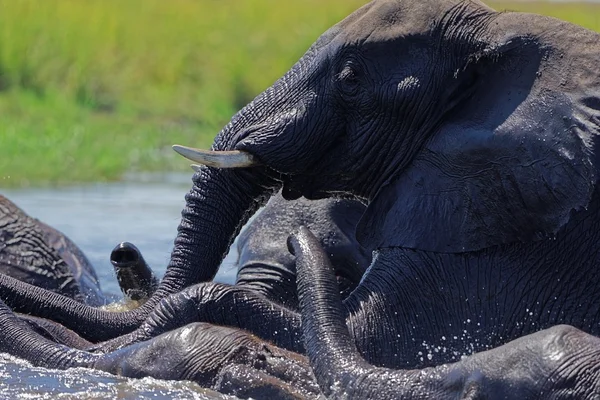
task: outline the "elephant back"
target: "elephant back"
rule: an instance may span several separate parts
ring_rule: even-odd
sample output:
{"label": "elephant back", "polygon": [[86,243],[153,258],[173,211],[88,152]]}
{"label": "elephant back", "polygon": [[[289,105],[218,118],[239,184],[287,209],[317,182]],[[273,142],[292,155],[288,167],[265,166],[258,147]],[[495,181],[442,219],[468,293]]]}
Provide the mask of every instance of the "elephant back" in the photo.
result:
{"label": "elephant back", "polygon": [[13,277],[30,284],[41,287],[91,305],[100,305],[105,303],[95,271],[87,258],[77,246],[67,237],[59,231],[36,219],[31,217],[4,196],[0,195],[0,273]]}

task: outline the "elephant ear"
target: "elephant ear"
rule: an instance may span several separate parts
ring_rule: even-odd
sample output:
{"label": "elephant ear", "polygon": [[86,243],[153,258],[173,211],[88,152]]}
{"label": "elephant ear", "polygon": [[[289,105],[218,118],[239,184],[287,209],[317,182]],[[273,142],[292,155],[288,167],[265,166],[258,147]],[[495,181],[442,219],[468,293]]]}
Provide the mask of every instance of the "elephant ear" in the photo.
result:
{"label": "elephant ear", "polygon": [[569,219],[573,211],[587,207],[596,186],[598,162],[592,148],[600,132],[600,78],[593,87],[577,83],[590,83],[589,74],[580,79],[571,71],[571,84],[560,84],[569,71],[559,66],[553,70],[543,65],[548,56],[539,51],[536,57],[524,57],[523,51],[498,58],[493,72],[487,71],[484,86],[478,88],[468,102],[457,108],[433,135],[409,165],[380,189],[368,207],[357,228],[357,239],[366,248],[404,247],[438,252],[457,253],[473,251],[507,243],[534,241],[554,235]]}

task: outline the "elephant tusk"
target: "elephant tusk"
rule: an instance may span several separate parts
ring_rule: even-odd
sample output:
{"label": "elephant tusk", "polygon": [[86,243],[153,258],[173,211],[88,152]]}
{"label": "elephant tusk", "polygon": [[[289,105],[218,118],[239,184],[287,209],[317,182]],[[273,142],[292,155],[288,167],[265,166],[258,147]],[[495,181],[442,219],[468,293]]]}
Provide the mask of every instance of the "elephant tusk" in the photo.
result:
{"label": "elephant tusk", "polygon": [[[173,148],[176,152],[188,159],[210,167],[221,168],[241,168],[258,166],[260,164],[252,154],[246,152],[234,150],[235,151],[212,151],[192,148],[178,145],[174,145]],[[198,166],[192,166],[195,171]]]}

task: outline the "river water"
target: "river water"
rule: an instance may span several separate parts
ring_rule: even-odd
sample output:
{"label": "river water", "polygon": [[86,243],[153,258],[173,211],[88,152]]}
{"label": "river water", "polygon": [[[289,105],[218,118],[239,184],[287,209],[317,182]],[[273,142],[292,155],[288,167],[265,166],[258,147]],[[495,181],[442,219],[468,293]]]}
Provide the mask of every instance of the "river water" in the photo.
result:
{"label": "river water", "polygon": [[[109,258],[112,248],[121,241],[129,241],[138,246],[148,263],[158,276],[162,276],[168,262],[184,202],[184,196],[191,186],[191,174],[137,175],[123,182],[54,189],[38,189],[0,190],[7,197],[31,215],[58,229],[69,237],[83,250],[95,267],[104,292],[117,298],[122,297]],[[32,367],[28,363],[6,355],[0,355],[0,399],[214,399],[223,397],[188,382],[171,382],[152,379],[127,379],[100,372],[82,369],[63,371],[58,371]],[[232,250],[223,263],[216,279],[221,282],[230,283],[234,281],[237,254],[233,245]]]}

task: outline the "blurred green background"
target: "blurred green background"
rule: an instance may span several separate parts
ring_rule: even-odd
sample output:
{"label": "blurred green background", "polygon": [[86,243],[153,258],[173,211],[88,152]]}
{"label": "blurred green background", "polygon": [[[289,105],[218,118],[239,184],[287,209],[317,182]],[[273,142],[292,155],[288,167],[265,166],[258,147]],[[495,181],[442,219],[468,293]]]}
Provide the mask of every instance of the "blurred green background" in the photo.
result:
{"label": "blurred green background", "polygon": [[[362,0],[218,0],[0,0],[0,187],[55,185],[120,179],[126,172],[188,170],[188,164],[169,149],[174,142],[206,148],[232,114],[284,73],[323,31],[366,2]],[[522,10],[555,16],[600,31],[600,4],[587,3],[495,2],[489,4],[498,9]]]}

